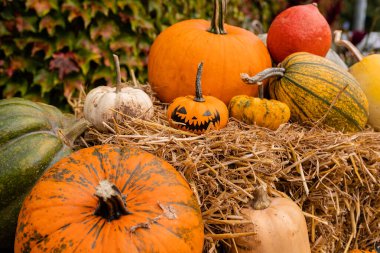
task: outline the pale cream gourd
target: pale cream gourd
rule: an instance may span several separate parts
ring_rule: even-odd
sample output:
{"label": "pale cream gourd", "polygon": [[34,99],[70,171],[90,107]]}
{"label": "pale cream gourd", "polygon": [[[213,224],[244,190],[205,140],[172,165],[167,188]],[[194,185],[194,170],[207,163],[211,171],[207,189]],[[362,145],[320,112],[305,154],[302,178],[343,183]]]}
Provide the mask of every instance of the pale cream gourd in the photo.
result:
{"label": "pale cream gourd", "polygon": [[114,59],[116,67],[117,79],[116,87],[100,86],[93,89],[87,94],[84,104],[84,117],[95,126],[94,127],[100,131],[106,131],[107,128],[103,122],[109,122],[113,117],[118,123],[124,117],[122,114],[147,120],[152,118],[154,110],[153,109],[153,104],[149,96],[142,90],[138,88],[126,86],[126,84],[121,83],[120,66],[118,56],[114,54]]}
{"label": "pale cream gourd", "polygon": [[249,236],[234,238],[236,247],[232,245],[230,253],[272,253],[276,252],[297,253],[311,253],[306,222],[301,209],[291,200],[287,198],[269,198],[266,191],[262,187],[258,187],[254,193],[254,199],[249,207],[241,210],[243,217],[252,223],[234,226],[234,232],[254,232],[256,234]]}

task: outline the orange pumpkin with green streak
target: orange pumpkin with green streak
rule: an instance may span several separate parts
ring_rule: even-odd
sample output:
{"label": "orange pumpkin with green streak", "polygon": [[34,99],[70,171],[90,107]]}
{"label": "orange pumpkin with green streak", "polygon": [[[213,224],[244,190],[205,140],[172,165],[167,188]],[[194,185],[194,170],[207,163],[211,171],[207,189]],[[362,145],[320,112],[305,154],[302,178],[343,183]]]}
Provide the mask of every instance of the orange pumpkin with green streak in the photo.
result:
{"label": "orange pumpkin with green streak", "polygon": [[52,167],[46,171],[24,202],[19,216],[15,246],[15,253],[26,252],[87,252],[98,253],[103,252],[112,253],[117,252],[140,253],[144,252],[173,253],[202,253],[204,236],[203,231],[203,224],[199,206],[187,182],[171,165],[149,153],[135,148],[122,148],[111,145],[104,145],[82,149],[61,160]]}
{"label": "orange pumpkin with green streak", "polygon": [[321,121],[325,124],[338,130],[346,132],[355,132],[363,130],[367,122],[369,111],[367,98],[354,77],[348,72],[329,60],[309,53],[299,52],[288,56],[279,66],[279,68],[273,68],[272,74],[270,69],[263,71],[253,77],[249,77],[244,73],[241,78],[248,83],[253,83],[271,76],[269,87],[270,97],[287,104],[290,108],[292,121],[303,122],[309,121],[314,122]]}

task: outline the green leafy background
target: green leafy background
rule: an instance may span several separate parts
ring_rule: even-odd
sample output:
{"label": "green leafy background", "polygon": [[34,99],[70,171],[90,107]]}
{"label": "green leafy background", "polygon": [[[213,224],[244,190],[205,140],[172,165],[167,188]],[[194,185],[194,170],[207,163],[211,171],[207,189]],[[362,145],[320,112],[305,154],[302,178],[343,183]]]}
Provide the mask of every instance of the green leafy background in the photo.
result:
{"label": "green leafy background", "polygon": [[[212,0],[181,0],[167,1],[157,0],[153,1],[145,0],[140,1],[130,0],[109,1],[77,0],[28,0],[24,1],[10,0],[0,0],[0,93],[2,98],[19,96],[52,104],[65,110],[69,109],[66,98],[83,87],[85,91],[100,85],[112,84],[114,78],[113,53],[119,54],[123,79],[129,79],[130,70],[133,69],[139,81],[143,83],[147,81],[146,65],[150,46],[158,34],[167,27],[182,20],[193,18],[209,19],[212,14]],[[288,6],[288,1],[276,0],[229,0],[226,23],[249,29],[257,33],[252,28],[251,22],[258,19],[261,23],[265,32],[273,17]],[[292,1],[296,4],[312,1]]]}

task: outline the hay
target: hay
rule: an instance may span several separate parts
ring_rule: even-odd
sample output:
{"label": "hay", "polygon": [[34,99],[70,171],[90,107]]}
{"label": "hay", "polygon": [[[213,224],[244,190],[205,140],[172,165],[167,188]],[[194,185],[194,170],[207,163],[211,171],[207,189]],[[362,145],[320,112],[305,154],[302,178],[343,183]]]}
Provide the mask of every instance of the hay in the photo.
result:
{"label": "hay", "polygon": [[[354,247],[373,248],[374,243],[380,241],[380,204],[378,197],[380,190],[380,134],[369,128],[361,132],[353,134],[346,134],[318,125],[302,126],[291,123],[282,125],[278,130],[273,131],[255,126],[250,126],[231,119],[226,128],[219,131],[212,131],[202,135],[197,135],[169,128],[166,118],[166,105],[159,102],[152,96],[156,114],[150,122],[122,115],[122,121],[108,123],[109,133],[101,133],[91,128],[78,143],[78,148],[99,144],[112,143],[124,146],[132,145],[137,146],[166,160],[185,176],[199,202],[204,220],[206,237],[204,252],[223,252],[222,249],[233,244],[232,238],[242,235],[233,233],[232,226],[246,223],[239,211],[252,197],[253,190],[259,185],[267,185],[271,196],[288,196],[302,208],[307,222],[312,252],[346,252]],[[75,113],[81,118],[84,96],[83,92],[79,97],[70,101]],[[148,86],[143,86],[148,93],[152,94]]]}

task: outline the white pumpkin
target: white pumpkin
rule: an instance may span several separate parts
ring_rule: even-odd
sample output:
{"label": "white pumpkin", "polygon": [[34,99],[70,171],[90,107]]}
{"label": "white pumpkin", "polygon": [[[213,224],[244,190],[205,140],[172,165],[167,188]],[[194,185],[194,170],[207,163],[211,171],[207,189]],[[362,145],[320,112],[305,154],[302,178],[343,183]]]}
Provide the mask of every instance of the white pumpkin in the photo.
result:
{"label": "white pumpkin", "polygon": [[107,129],[103,122],[109,122],[113,117],[118,123],[123,118],[122,114],[129,115],[129,116],[144,119],[151,119],[153,115],[153,104],[149,96],[142,90],[138,88],[126,86],[126,84],[121,83],[120,67],[119,60],[117,55],[113,55],[116,67],[117,75],[117,80],[116,87],[103,86],[99,86],[91,90],[87,95],[84,104],[84,116],[88,121],[92,123],[94,127],[100,131],[106,131]]}

